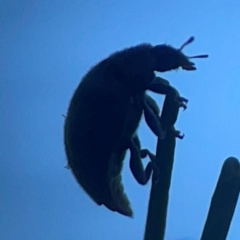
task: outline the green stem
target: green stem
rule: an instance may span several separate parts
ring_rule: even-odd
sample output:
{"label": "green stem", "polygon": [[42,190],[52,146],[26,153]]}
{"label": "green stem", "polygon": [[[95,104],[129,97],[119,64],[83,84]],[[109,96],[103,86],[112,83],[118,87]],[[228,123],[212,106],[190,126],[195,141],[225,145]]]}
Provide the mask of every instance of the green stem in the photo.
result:
{"label": "green stem", "polygon": [[176,142],[175,137],[175,130],[173,126],[177,118],[179,110],[179,105],[175,97],[180,95],[175,90],[172,95],[167,95],[165,99],[163,110],[161,117],[161,121],[166,131],[166,135],[165,139],[158,139],[156,158],[156,162],[157,170],[154,171],[152,184],[149,203],[148,210],[147,220],[144,240],[162,240],[164,239],[166,224],[168,202],[172,171],[174,159],[175,146]]}
{"label": "green stem", "polygon": [[212,198],[210,207],[207,218],[202,235],[201,240],[211,240],[215,239],[220,240],[226,240],[228,232],[235,209],[237,202],[240,190],[240,165],[238,160],[234,157],[230,157],[224,162],[218,181],[215,191]]}

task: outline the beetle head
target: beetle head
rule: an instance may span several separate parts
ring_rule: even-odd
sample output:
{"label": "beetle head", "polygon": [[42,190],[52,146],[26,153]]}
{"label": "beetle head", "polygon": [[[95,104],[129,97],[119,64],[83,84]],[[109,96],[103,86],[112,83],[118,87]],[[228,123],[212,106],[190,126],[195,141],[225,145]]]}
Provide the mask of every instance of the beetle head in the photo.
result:
{"label": "beetle head", "polygon": [[156,71],[163,72],[172,70],[177,69],[180,67],[185,70],[196,70],[195,63],[192,62],[188,59],[195,58],[206,58],[209,56],[207,55],[200,55],[189,57],[185,55],[181,52],[184,47],[194,41],[194,37],[190,37],[188,41],[187,41],[178,49],[176,49],[168,45],[158,45],[154,47],[153,48],[153,52],[155,59],[156,65],[154,70]]}

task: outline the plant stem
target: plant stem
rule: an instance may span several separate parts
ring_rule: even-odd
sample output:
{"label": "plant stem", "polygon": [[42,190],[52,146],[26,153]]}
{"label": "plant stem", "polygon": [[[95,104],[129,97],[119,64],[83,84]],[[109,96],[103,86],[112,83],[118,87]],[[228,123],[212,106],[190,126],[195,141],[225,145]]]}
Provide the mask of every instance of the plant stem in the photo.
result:
{"label": "plant stem", "polygon": [[240,190],[240,165],[238,160],[234,157],[230,157],[224,162],[218,181],[215,191],[212,198],[210,207],[207,218],[202,235],[201,240],[211,240],[215,239],[220,240],[224,240],[226,239],[231,222],[234,213],[238,198]]}
{"label": "plant stem", "polygon": [[176,96],[180,96],[176,90],[173,93],[166,96],[161,117],[161,122],[163,127],[166,131],[166,137],[163,139],[158,139],[157,149],[156,154],[156,163],[155,161],[157,167],[153,174],[151,191],[150,196],[145,234],[144,240],[162,240],[164,239],[166,223],[169,192],[171,181],[172,170],[174,159],[175,146],[176,142],[175,135],[175,130],[173,126],[177,118],[179,110],[179,104],[176,100]]}

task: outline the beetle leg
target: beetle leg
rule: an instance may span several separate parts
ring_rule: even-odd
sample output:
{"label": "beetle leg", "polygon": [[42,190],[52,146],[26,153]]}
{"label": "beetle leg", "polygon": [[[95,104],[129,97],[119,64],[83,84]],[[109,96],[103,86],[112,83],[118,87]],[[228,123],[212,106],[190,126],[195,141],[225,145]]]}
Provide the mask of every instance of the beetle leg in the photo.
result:
{"label": "beetle leg", "polygon": [[148,150],[149,149],[142,149],[140,152],[141,157],[144,158],[148,156],[153,164],[153,181],[154,183],[158,182],[159,178],[159,174],[160,172],[158,166],[156,165],[156,161],[155,161],[156,159],[155,155]]}
{"label": "beetle leg", "polygon": [[130,147],[129,145],[130,153],[130,168],[132,172],[133,175],[139,184],[144,185],[148,182],[152,173],[153,169],[153,163],[151,160],[147,165],[145,169],[144,170],[144,166],[143,166],[140,152],[140,148],[139,147],[137,143],[136,145],[136,139],[133,138],[137,138],[139,137],[135,136],[130,140]]}
{"label": "beetle leg", "polygon": [[172,91],[174,89],[167,80],[160,77],[155,77],[151,83],[148,87],[148,89],[156,93],[162,94],[166,94],[165,95]]}
{"label": "beetle leg", "polygon": [[188,99],[179,96],[177,90],[173,87],[170,84],[167,80],[160,77],[155,77],[151,84],[148,87],[148,89],[156,93],[168,95],[168,94],[172,94],[176,95],[175,100],[179,102],[179,107],[183,107],[184,109],[184,111],[187,107],[186,105],[188,101]]}
{"label": "beetle leg", "polygon": [[[163,130],[161,123],[160,118],[158,114],[159,113],[159,109],[156,103],[150,96],[146,95],[142,101],[144,113],[144,116],[147,124],[155,135],[161,139],[164,139],[166,135],[166,131]],[[154,104],[151,103],[150,105],[149,101],[150,98],[153,103],[154,101]],[[156,104],[156,109],[155,107]]]}

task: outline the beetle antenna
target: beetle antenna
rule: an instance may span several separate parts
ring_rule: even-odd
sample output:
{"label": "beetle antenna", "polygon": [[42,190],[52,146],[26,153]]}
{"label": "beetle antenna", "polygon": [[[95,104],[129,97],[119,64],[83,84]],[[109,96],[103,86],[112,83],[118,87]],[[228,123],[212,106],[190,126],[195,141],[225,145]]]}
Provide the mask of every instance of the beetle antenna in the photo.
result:
{"label": "beetle antenna", "polygon": [[194,37],[193,36],[191,37],[184,43],[182,45],[179,49],[180,52],[186,45],[188,45],[194,41]]}
{"label": "beetle antenna", "polygon": [[209,55],[207,54],[201,54],[203,55],[199,55],[188,57],[189,59],[196,58],[208,58]]}
{"label": "beetle antenna", "polygon": [[[179,49],[180,52],[186,45],[188,45],[194,41],[194,37],[193,36],[191,37],[184,43],[182,45]],[[188,57],[189,59],[194,58],[208,58],[208,54],[201,54],[203,55],[199,55]]]}

